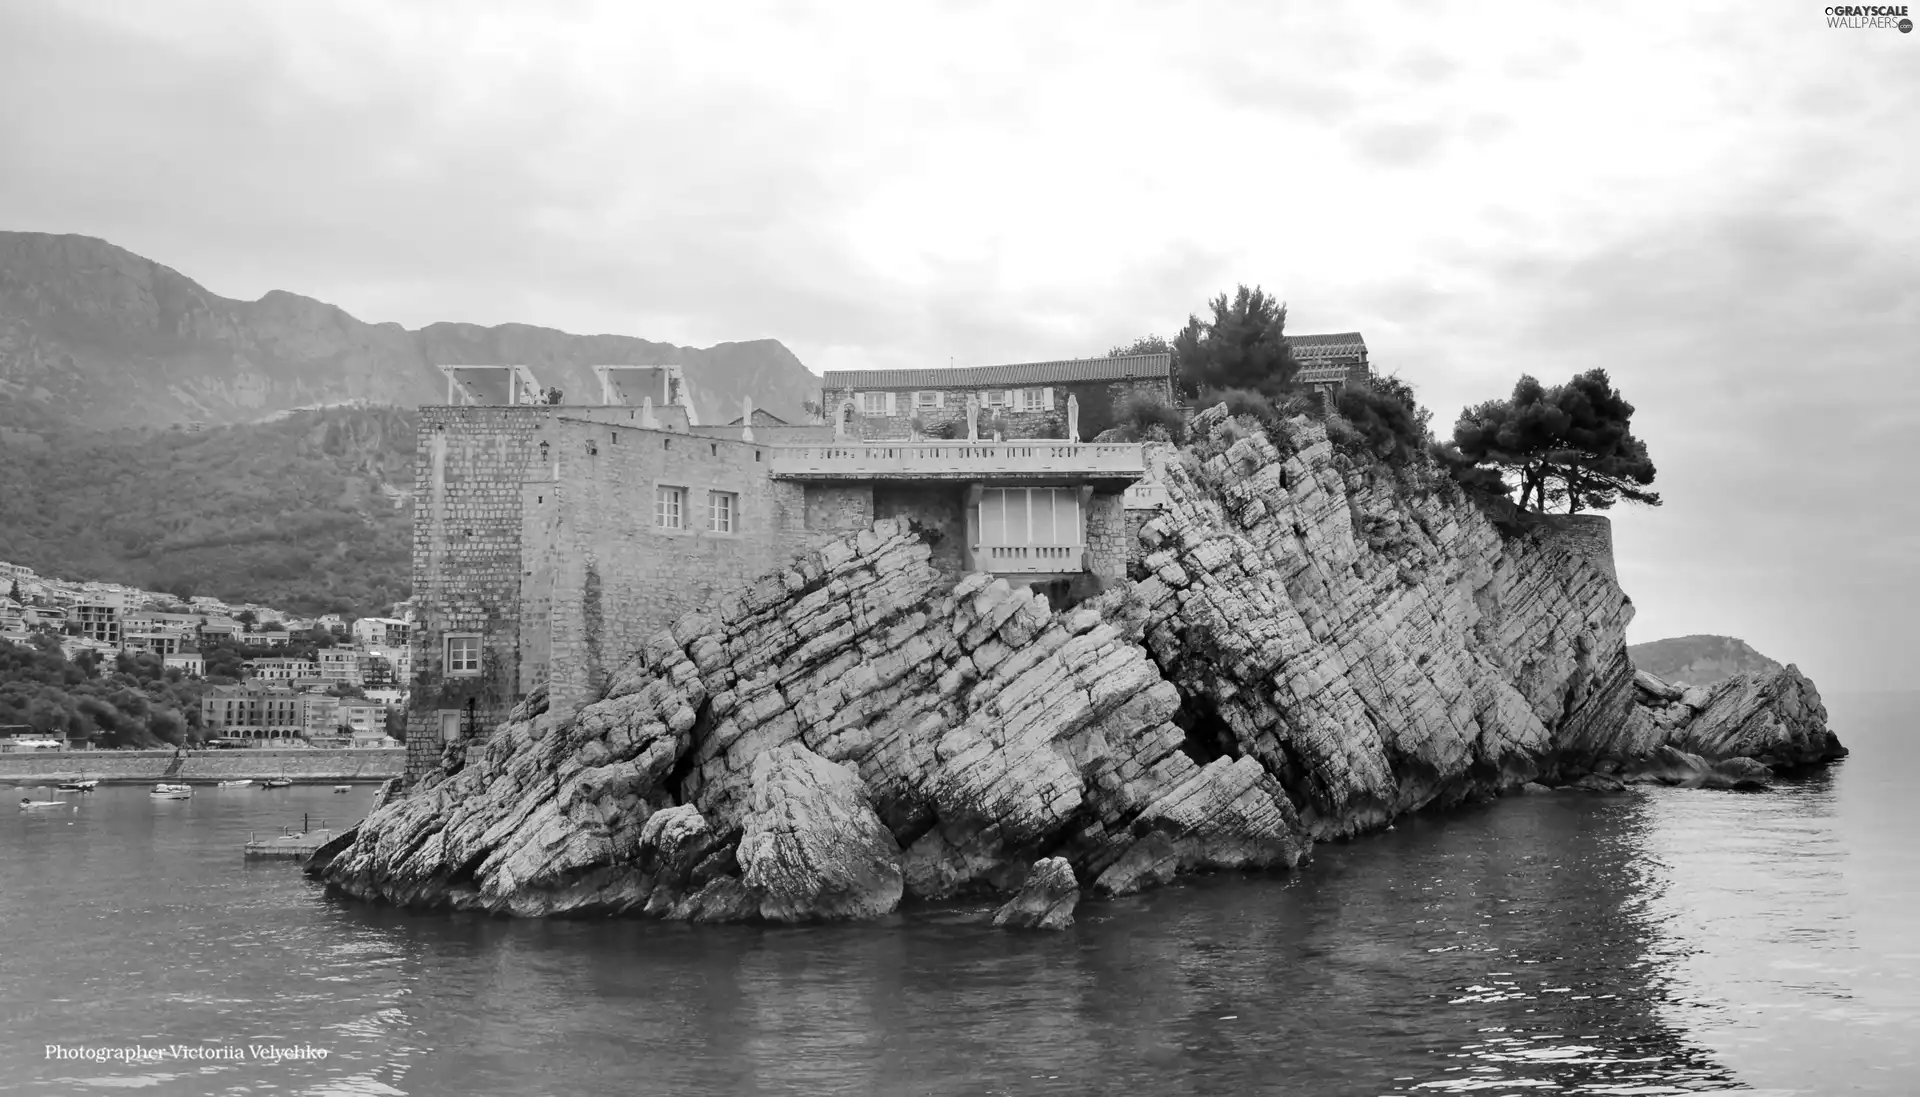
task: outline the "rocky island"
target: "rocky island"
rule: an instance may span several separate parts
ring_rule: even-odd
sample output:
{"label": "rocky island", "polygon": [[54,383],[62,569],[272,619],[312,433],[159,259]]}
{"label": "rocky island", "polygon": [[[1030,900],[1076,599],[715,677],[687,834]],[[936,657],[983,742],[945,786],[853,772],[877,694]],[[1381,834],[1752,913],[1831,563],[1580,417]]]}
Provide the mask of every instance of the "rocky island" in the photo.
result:
{"label": "rocky island", "polygon": [[1002,914],[1015,924],[1065,924],[1076,885],[1101,896],[1130,893],[1196,870],[1293,870],[1317,843],[1383,829],[1403,814],[1547,786],[1610,789],[1634,780],[1743,788],[1844,754],[1813,686],[1793,666],[1686,690],[1633,670],[1624,636],[1634,608],[1614,577],[1607,520],[1579,515],[1502,528],[1430,464],[1393,468],[1345,453],[1307,416],[1261,426],[1218,405],[1195,416],[1189,446],[1148,445],[1151,479],[1165,488],[1165,509],[1126,524],[1127,576],[1070,605],[977,571],[957,579],[937,565],[941,532],[906,517],[882,518],[811,550],[707,608],[686,612],[621,660],[583,705],[551,706],[544,688],[531,691],[490,735],[451,743],[433,766],[308,865],[339,894],[395,904],[524,915],[637,915],[710,922],[872,918],[909,900],[1023,892]]}

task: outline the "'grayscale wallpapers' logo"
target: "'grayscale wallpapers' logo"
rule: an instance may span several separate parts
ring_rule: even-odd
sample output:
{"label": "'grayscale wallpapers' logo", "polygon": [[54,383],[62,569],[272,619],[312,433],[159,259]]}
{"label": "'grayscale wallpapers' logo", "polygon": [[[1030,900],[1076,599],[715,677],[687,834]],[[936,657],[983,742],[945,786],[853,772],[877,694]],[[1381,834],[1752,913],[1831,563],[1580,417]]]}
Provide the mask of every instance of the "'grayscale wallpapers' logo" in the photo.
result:
{"label": "'grayscale wallpapers' logo", "polygon": [[1828,6],[1823,10],[1829,27],[1844,29],[1896,29],[1902,33],[1911,33],[1913,26],[1907,6],[1859,5]]}

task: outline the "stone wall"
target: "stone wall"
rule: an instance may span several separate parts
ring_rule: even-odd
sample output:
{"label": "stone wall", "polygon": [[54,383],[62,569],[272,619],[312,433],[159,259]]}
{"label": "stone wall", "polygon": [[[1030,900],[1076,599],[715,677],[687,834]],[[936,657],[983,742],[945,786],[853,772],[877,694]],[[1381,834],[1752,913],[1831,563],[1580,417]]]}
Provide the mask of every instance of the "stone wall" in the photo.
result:
{"label": "stone wall", "polygon": [[1124,496],[1118,493],[1096,493],[1092,494],[1085,519],[1087,543],[1087,570],[1105,580],[1124,579],[1127,574],[1129,550],[1129,526],[1124,508]]}
{"label": "stone wall", "polygon": [[1585,559],[1617,582],[1617,573],[1614,561],[1610,518],[1597,514],[1545,515],[1538,530],[1541,542],[1556,546]]}
{"label": "stone wall", "polygon": [[0,781],[27,784],[89,779],[107,782],[188,782],[285,777],[298,781],[371,781],[401,776],[408,752],[400,748],[335,750],[308,748],[288,749],[201,750],[189,752],[178,770],[172,769],[177,753],[171,750],[129,751],[48,751],[0,753]]}
{"label": "stone wall", "polygon": [[[650,637],[685,612],[713,604],[818,543],[870,522],[872,490],[840,491],[810,507],[807,493],[798,485],[768,478],[770,451],[764,446],[732,439],[634,430],[561,417],[552,423],[553,449],[558,463],[557,508],[550,545],[539,562],[551,573],[549,705],[562,714],[598,695],[609,675]],[[683,490],[683,528],[671,529],[656,522],[656,491],[665,486]],[[733,532],[708,530],[708,493],[729,492],[737,501]]]}
{"label": "stone wall", "polygon": [[859,484],[846,486],[810,484],[804,487],[804,524],[807,529],[816,531],[855,530],[869,526],[874,519],[874,494],[871,484]]}
{"label": "stone wall", "polygon": [[[413,676],[407,726],[410,778],[438,762],[441,751],[436,714],[443,709],[470,712],[477,727],[490,727],[502,720],[521,694],[518,640],[522,572],[523,488],[539,431],[558,409],[547,407],[435,407],[422,407],[417,447],[413,566],[416,625],[411,636]],[[481,674],[449,678],[445,672],[445,641],[449,635],[471,633],[482,638]]]}
{"label": "stone wall", "polygon": [[894,519],[918,524],[925,530],[932,556],[930,562],[936,572],[949,581],[957,582],[964,572],[967,536],[965,486],[950,484],[876,485],[873,491],[873,516],[877,519]]}

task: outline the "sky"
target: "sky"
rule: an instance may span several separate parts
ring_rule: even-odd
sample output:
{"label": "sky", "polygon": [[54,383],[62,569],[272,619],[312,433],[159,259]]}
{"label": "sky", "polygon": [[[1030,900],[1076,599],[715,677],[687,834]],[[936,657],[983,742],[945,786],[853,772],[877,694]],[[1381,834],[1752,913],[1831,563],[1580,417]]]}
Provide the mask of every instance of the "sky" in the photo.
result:
{"label": "sky", "polygon": [[1252,283],[1288,302],[1290,332],[1361,330],[1378,369],[1410,381],[1445,429],[1467,404],[1507,394],[1523,372],[1551,383],[1603,366],[1633,404],[1666,504],[1615,511],[1617,569],[1637,608],[1632,642],[1693,633],[1735,634],[1831,691],[1914,688],[1920,520],[1912,438],[1920,423],[1920,111],[1920,34],[1829,27],[1819,2],[1562,5],[1251,3],[584,3],[0,2],[0,227],[98,236],[177,269],[230,298],[286,289],[334,303],[366,321],[524,323],[690,344],[776,337],[814,370],[1015,362],[1098,354],[1141,333],[1171,334],[1216,294]]}

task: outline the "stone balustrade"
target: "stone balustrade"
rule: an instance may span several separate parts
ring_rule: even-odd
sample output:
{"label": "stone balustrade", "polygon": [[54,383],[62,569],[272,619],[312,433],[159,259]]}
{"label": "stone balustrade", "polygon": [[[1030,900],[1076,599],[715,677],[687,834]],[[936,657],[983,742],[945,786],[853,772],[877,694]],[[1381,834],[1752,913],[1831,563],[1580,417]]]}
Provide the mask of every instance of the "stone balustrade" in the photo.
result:
{"label": "stone balustrade", "polygon": [[1061,440],[1017,439],[1000,442],[943,441],[862,443],[856,440],[828,444],[771,446],[770,474],[777,479],[810,480],[1053,480],[1063,478],[1133,482],[1145,474],[1144,446],[1134,443],[1074,443]]}
{"label": "stone balustrade", "polygon": [[980,568],[997,575],[1069,573],[1083,571],[1085,545],[1005,544],[1001,545],[983,545],[975,547],[975,557]]}

